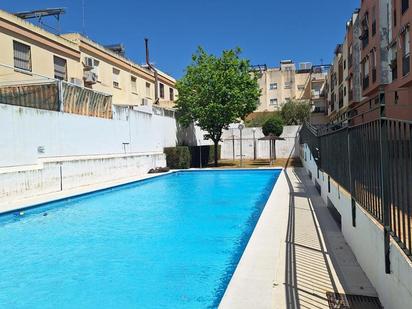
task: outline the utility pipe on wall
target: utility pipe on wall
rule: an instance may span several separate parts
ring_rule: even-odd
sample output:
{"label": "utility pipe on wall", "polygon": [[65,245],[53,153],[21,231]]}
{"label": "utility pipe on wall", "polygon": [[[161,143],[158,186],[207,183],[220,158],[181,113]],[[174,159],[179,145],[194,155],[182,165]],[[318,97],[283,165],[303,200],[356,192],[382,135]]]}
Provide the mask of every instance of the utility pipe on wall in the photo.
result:
{"label": "utility pipe on wall", "polygon": [[154,66],[150,63],[149,53],[148,38],[143,39],[145,40],[146,56],[146,63],[149,69],[154,72],[155,84],[155,104],[158,104],[159,99],[158,96],[158,73]]}

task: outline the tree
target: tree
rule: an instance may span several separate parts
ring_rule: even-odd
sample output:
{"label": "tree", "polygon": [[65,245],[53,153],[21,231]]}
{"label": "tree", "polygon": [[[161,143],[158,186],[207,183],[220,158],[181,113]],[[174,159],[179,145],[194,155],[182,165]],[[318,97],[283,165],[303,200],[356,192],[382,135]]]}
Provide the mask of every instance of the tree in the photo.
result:
{"label": "tree", "polygon": [[183,126],[187,126],[194,122],[198,126],[203,130],[208,132],[204,139],[211,139],[215,145],[214,149],[215,153],[215,167],[218,163],[218,144],[220,140],[224,129],[228,129],[229,124],[238,122],[252,112],[257,108],[260,95],[260,91],[257,80],[257,76],[250,74],[249,69],[250,65],[248,60],[240,58],[240,49],[225,50],[220,57],[208,54],[200,47],[192,57],[192,63],[187,67],[186,72],[183,78],[177,82],[176,87],[179,94],[176,104],[178,120]]}
{"label": "tree", "polygon": [[283,123],[282,119],[276,116],[270,118],[263,124],[262,131],[265,136],[267,136],[272,133],[273,134],[278,137],[282,134],[283,130]]}
{"label": "tree", "polygon": [[305,121],[309,120],[311,109],[311,105],[307,102],[301,102],[292,100],[288,100],[282,107],[281,112],[281,116],[283,119],[286,125],[300,125],[304,123]]}

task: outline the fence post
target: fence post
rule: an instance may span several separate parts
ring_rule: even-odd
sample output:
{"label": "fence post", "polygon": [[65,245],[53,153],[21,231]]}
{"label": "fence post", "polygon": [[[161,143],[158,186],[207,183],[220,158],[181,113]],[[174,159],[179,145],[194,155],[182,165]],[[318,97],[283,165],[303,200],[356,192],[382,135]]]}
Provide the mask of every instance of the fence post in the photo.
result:
{"label": "fence post", "polygon": [[355,192],[355,188],[354,183],[352,176],[352,172],[351,145],[350,133],[351,131],[349,127],[349,122],[348,124],[347,133],[348,153],[349,179],[349,183],[351,198],[351,204],[352,222],[352,226],[356,228],[356,201],[354,197]]}
{"label": "fence post", "polygon": [[385,115],[385,110],[384,93],[380,93],[379,101],[380,103],[380,113],[379,117],[380,127],[380,148],[381,182],[382,186],[381,191],[383,216],[384,236],[384,243],[385,265],[385,273],[390,275],[390,209],[389,202],[388,173],[389,169],[388,144],[388,121],[384,119]]}

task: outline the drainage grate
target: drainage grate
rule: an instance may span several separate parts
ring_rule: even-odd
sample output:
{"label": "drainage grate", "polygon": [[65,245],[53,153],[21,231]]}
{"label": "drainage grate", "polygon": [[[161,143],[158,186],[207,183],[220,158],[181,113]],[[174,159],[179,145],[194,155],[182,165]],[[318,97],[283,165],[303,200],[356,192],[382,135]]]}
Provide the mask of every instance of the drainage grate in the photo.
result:
{"label": "drainage grate", "polygon": [[331,292],[327,292],[326,294],[328,301],[330,309],[382,309],[383,307],[380,302],[378,297],[374,297],[358,295],[343,294]]}

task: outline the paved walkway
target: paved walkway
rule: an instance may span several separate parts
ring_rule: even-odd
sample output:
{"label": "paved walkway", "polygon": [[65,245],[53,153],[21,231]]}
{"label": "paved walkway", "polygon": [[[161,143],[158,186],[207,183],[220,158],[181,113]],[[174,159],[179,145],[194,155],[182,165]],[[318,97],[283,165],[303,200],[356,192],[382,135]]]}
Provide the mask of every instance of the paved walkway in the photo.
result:
{"label": "paved walkway", "polygon": [[325,292],[335,292],[361,295],[376,296],[376,292],[357,262],[352,252],[322,199],[309,179],[303,168],[293,168],[285,171],[279,180],[250,241],[221,303],[221,308],[285,308],[289,309],[308,308],[329,308]]}

